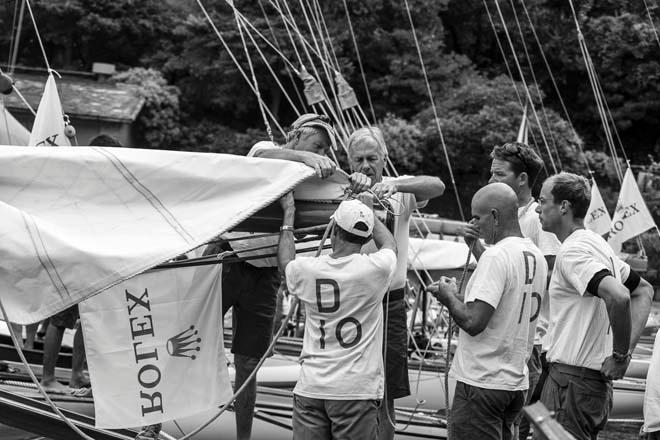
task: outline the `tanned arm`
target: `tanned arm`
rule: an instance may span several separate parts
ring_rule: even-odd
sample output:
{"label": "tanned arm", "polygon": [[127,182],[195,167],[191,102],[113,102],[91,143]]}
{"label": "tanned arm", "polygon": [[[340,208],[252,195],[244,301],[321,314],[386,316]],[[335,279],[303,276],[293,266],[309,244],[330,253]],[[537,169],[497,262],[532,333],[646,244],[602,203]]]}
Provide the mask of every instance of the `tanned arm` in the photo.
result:
{"label": "tanned arm", "polygon": [[283,219],[282,223],[283,229],[280,233],[278,249],[278,265],[281,277],[284,278],[286,266],[293,260],[295,259],[295,246],[293,228],[295,213],[295,202],[291,191],[280,199],[280,204],[283,210]]}
{"label": "tanned arm", "polygon": [[[598,295],[605,303],[612,331],[613,339],[613,351],[622,354],[628,353],[629,348],[631,344],[631,330],[632,326],[631,309],[631,298],[629,292],[625,286],[612,276],[607,276],[600,281],[598,288]],[[614,380],[622,378],[628,366],[630,360],[629,356],[625,361],[616,361],[613,356],[609,356],[604,362],[601,371],[607,378]]]}
{"label": "tanned arm", "polygon": [[374,217],[373,239],[376,246],[379,250],[384,249],[389,249],[393,250],[396,255],[397,252],[396,241],[385,225],[381,222],[378,218]]}
{"label": "tanned arm", "polygon": [[415,195],[416,202],[420,202],[437,197],[443,194],[445,190],[445,184],[437,177],[423,175],[412,177],[398,179],[391,181],[377,183],[372,189],[378,197],[388,197],[396,192],[409,193]]}
{"label": "tanned arm", "polygon": [[631,303],[631,317],[632,319],[629,352],[632,353],[646,325],[650,311],[654,294],[653,287],[645,279],[641,278],[637,287],[630,293]]}
{"label": "tanned arm", "polygon": [[303,163],[316,171],[317,176],[320,178],[325,178],[333,174],[336,169],[336,165],[332,160],[325,156],[323,156],[310,152],[293,150],[286,148],[263,148],[258,150],[254,153],[254,157],[285,160]]}

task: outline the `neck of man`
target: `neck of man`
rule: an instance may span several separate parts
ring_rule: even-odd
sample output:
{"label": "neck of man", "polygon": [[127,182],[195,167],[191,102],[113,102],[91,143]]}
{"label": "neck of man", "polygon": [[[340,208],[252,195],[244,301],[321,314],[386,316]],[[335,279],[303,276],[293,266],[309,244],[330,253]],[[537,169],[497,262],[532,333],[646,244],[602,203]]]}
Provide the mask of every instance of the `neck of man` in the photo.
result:
{"label": "neck of man", "polygon": [[532,194],[531,188],[530,188],[526,186],[522,188],[521,188],[520,192],[517,194],[518,198],[518,203],[519,207],[524,207],[533,199]]}
{"label": "neck of man", "polygon": [[571,234],[577,230],[585,228],[583,219],[567,219],[563,221],[559,229],[555,234],[559,240],[562,244]]}
{"label": "neck of man", "polygon": [[334,240],[332,243],[332,252],[330,256],[333,258],[339,258],[354,254],[360,254],[362,246],[358,244],[352,243],[342,240]]}
{"label": "neck of man", "polygon": [[523,235],[521,231],[519,223],[517,221],[504,227],[502,230],[497,232],[495,236],[495,240],[494,244],[497,243],[506,238],[512,237],[516,237],[523,238]]}

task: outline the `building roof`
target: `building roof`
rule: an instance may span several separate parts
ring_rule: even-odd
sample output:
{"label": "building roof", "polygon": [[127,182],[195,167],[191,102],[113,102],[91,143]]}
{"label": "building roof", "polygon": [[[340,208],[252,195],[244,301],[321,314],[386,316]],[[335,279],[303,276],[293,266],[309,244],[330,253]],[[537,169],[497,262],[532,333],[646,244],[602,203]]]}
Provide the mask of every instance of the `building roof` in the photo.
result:
{"label": "building roof", "polygon": [[[138,96],[138,88],[132,85],[102,82],[89,79],[66,76],[59,78],[55,76],[56,82],[64,113],[77,118],[124,122],[133,122],[137,117],[144,104],[144,98]],[[36,111],[43,93],[47,78],[46,74],[37,75],[33,74],[17,74],[13,75],[16,89],[23,95],[32,108]],[[4,97],[5,106],[9,109],[27,111],[25,105],[15,91]]]}

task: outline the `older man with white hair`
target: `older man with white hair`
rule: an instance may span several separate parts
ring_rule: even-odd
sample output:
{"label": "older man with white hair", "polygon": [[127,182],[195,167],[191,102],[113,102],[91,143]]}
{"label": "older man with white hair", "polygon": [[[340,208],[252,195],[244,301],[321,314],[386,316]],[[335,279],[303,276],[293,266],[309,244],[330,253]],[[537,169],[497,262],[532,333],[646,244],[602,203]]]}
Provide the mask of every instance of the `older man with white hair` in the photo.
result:
{"label": "older man with white hair", "polygon": [[[387,325],[384,342],[385,374],[386,387],[384,400],[381,406],[379,434],[380,439],[394,439],[394,399],[400,398],[410,395],[407,360],[407,332],[404,290],[406,283],[410,218],[414,210],[425,205],[427,200],[442,195],[446,185],[436,176],[403,176],[396,178],[384,177],[383,174],[388,153],[382,132],[378,127],[369,126],[358,129],[350,136],[347,147],[351,171],[366,175],[371,181],[371,190],[375,196],[388,202],[394,215],[394,223],[390,225],[397,244],[397,268],[384,301],[384,307]],[[364,250],[368,252],[374,250],[373,244],[367,244]]]}

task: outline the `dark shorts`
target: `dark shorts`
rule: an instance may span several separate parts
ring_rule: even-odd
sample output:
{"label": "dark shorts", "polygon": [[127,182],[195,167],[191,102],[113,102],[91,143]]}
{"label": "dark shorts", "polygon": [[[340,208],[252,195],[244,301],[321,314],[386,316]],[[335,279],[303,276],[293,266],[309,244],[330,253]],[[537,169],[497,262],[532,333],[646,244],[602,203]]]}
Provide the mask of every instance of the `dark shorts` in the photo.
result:
{"label": "dark shorts", "polygon": [[450,414],[448,427],[449,437],[453,440],[509,440],[513,438],[514,421],[523,408],[526,396],[526,391],[511,391],[486,389],[469,385],[458,381],[456,387]]}
{"label": "dark shorts", "polygon": [[222,296],[223,316],[230,307],[232,307],[233,326],[232,353],[252,357],[260,358],[265,354],[271,340],[276,306],[276,297],[280,282],[279,273],[277,267],[269,267],[261,268],[253,266],[246,262],[240,262],[223,265]]}
{"label": "dark shorts", "polygon": [[293,440],[329,440],[333,439],[342,440],[376,440],[378,436],[378,415],[380,402],[376,400],[329,400],[304,397],[294,394],[293,421]]}
{"label": "dark shorts", "polygon": [[74,305],[50,317],[50,324],[56,327],[74,329],[77,321],[79,318],[79,312],[78,305]]}
{"label": "dark shorts", "polygon": [[385,393],[386,399],[391,400],[411,395],[408,372],[407,344],[407,319],[405,301],[402,299],[392,301],[383,304],[385,314],[384,319],[387,325],[384,343],[385,371]]}
{"label": "dark shorts", "polygon": [[571,434],[578,440],[588,440],[597,439],[599,432],[605,427],[612,404],[613,391],[611,382],[607,381],[569,374],[559,371],[554,363],[549,365],[549,374],[546,380],[541,397],[541,401],[549,411],[554,411],[556,420]]}

